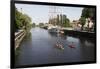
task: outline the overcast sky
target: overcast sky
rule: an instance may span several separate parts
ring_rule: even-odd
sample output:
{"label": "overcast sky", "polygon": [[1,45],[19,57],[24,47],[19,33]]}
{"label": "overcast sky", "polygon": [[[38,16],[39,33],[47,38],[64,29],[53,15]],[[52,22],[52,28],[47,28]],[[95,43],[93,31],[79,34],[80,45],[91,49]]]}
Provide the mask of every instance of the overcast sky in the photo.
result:
{"label": "overcast sky", "polygon": [[[49,13],[54,11],[54,9],[51,10],[51,6],[45,5],[36,5],[32,4],[34,5],[30,4],[32,5],[28,4],[15,4],[16,7],[20,12],[22,7],[22,13],[24,13],[30,16],[32,20],[32,22],[36,23],[37,24],[43,22],[43,23],[47,23],[50,17],[51,14],[53,13]],[[80,18],[82,11],[83,8],[81,7],[70,7],[56,6],[56,10],[58,14],[59,12],[61,14],[62,13],[66,15],[68,19],[69,17],[70,21],[77,20]],[[52,7],[54,8],[53,5]]]}

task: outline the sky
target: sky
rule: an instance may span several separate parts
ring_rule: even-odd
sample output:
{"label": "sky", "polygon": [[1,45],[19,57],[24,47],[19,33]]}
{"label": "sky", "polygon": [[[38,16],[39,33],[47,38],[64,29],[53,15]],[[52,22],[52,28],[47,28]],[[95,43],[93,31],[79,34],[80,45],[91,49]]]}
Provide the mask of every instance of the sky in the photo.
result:
{"label": "sky", "polygon": [[[72,7],[58,6],[53,7],[55,6],[44,5],[40,5],[28,4],[15,4],[16,8],[21,12],[27,14],[30,18],[31,16],[32,22],[33,23],[37,23],[35,24],[43,23],[47,23],[51,15],[52,17],[53,13],[51,12],[54,12],[54,8],[56,8],[56,12],[57,10],[56,14],[64,14],[68,17],[66,18],[69,18],[70,21],[77,20],[80,18],[82,11],[83,8],[81,7]],[[22,7],[22,11],[21,9]]]}

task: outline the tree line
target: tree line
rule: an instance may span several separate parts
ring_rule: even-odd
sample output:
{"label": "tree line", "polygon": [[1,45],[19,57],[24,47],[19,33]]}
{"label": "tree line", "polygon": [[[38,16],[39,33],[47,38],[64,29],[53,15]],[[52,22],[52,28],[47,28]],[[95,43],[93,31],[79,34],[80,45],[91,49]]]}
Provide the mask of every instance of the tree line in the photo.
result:
{"label": "tree line", "polygon": [[21,12],[17,10],[19,9],[15,8],[15,31],[17,31],[21,29],[23,29],[27,31],[29,31],[30,30],[32,26],[31,21],[32,21],[30,17],[26,14],[24,14]]}
{"label": "tree line", "polygon": [[95,11],[96,13],[95,8],[84,8],[82,11],[82,12],[81,16],[79,20],[82,26],[82,31],[83,29],[84,24],[85,26],[86,18],[90,18],[94,24],[95,22],[96,18],[95,20],[96,16],[95,18]]}
{"label": "tree line", "polygon": [[70,22],[70,21],[67,17],[66,15],[62,14],[57,14],[57,17],[49,19],[49,22],[47,23],[60,26],[65,27],[71,27]]}

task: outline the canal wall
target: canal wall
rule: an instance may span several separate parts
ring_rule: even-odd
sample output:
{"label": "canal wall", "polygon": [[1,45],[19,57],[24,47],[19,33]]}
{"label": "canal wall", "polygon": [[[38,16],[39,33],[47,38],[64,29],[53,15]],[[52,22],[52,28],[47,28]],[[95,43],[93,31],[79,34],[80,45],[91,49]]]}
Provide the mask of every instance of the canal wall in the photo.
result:
{"label": "canal wall", "polygon": [[20,44],[25,36],[26,35],[26,31],[22,30],[18,31],[20,32],[15,33],[15,51],[20,45]]}
{"label": "canal wall", "polygon": [[67,36],[68,35],[77,36],[89,38],[93,38],[93,40],[96,36],[97,35],[93,32],[80,31],[68,30],[63,30]]}

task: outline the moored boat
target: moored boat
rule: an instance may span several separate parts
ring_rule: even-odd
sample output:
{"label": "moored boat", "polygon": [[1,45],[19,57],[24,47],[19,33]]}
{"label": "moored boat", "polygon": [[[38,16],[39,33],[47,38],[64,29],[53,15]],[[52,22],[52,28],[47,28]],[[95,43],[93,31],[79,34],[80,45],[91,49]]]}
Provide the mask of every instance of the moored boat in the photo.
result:
{"label": "moored boat", "polygon": [[58,30],[57,26],[50,26],[49,28],[48,26],[48,31],[52,33],[58,33],[59,32],[59,28]]}

